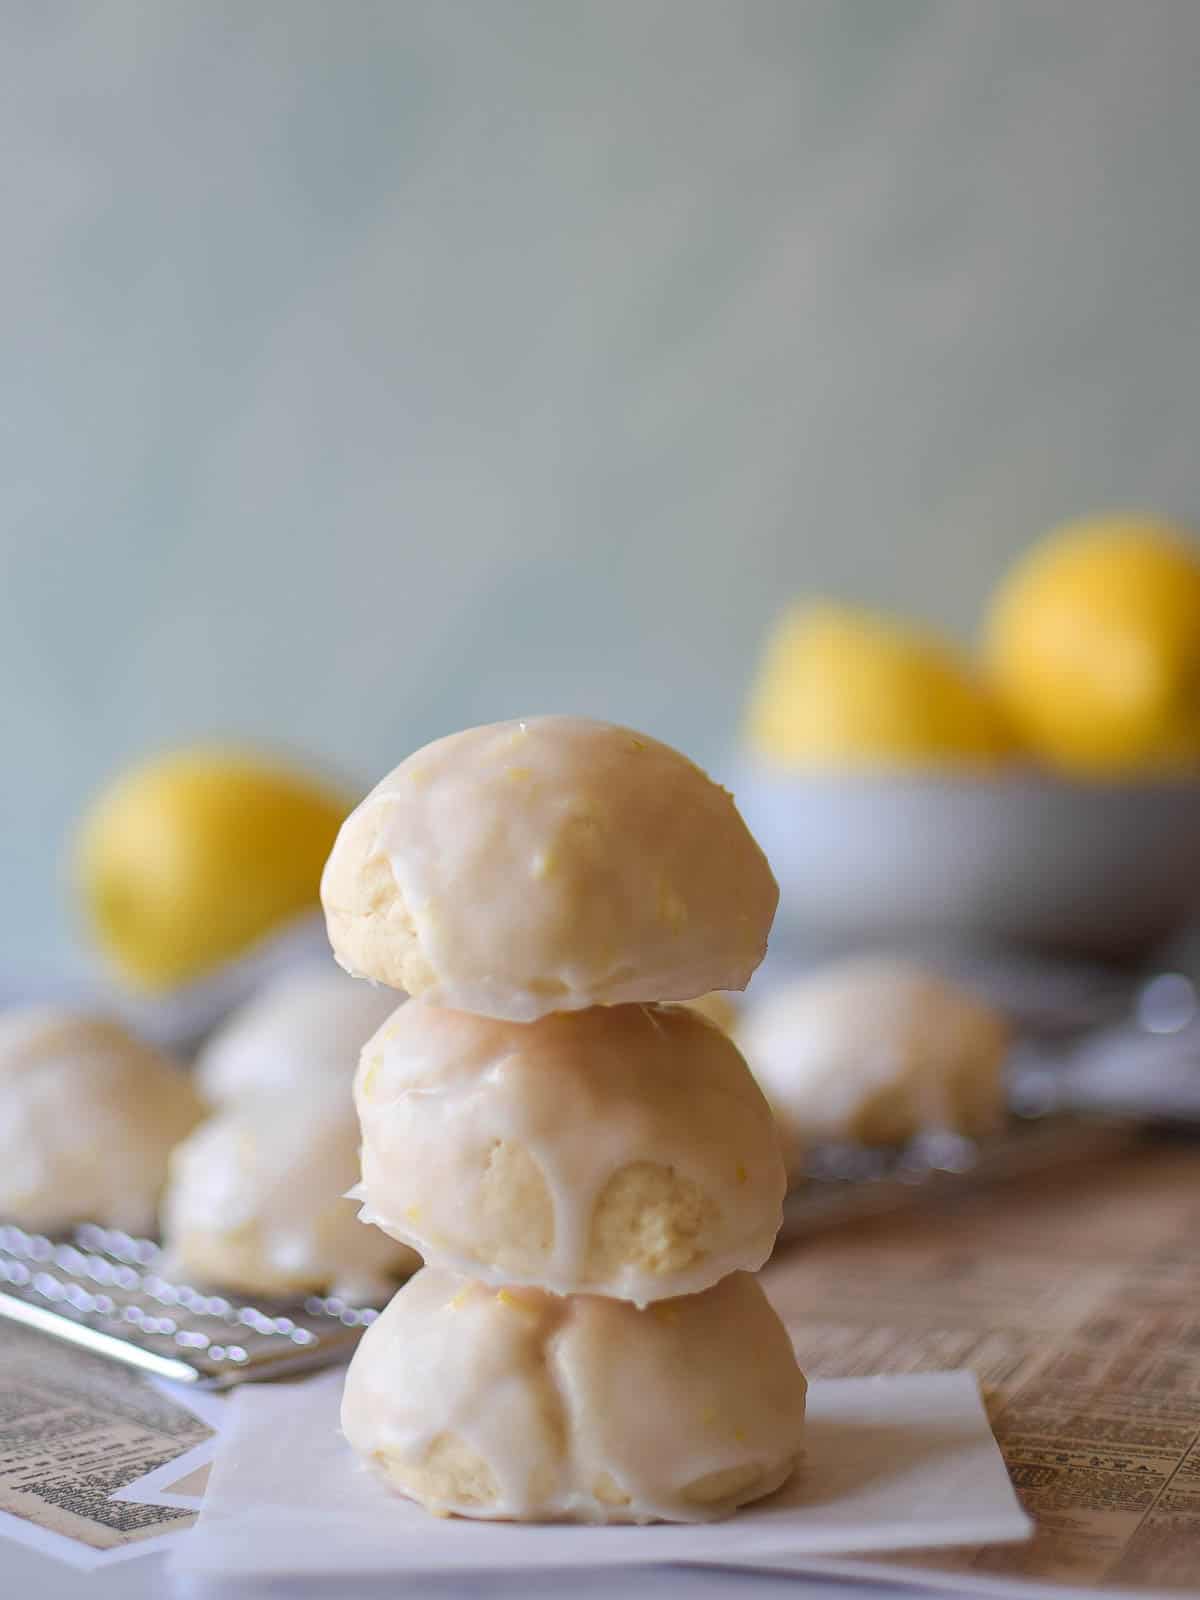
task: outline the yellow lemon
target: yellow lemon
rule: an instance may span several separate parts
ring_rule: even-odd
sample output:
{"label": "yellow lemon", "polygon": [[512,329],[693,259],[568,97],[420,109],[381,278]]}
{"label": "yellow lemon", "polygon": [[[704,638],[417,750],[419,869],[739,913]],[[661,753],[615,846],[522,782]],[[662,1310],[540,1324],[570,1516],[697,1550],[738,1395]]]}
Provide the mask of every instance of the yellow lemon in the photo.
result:
{"label": "yellow lemon", "polygon": [[1020,561],[996,594],[987,623],[986,654],[992,680],[1015,726],[1034,750],[1062,767],[1085,774],[1108,775],[1179,771],[1200,762],[1200,558],[1175,527],[1149,518],[1113,516],[1077,521],[1053,532]]}
{"label": "yellow lemon", "polygon": [[767,759],[791,767],[833,769],[961,764],[993,765],[1011,752],[1012,742],[996,705],[952,647],[931,633],[865,611],[822,603],[796,605],[781,620],[770,637],[749,708],[747,732],[752,748]]}
{"label": "yellow lemon", "polygon": [[222,748],[196,748],[158,757],[117,778],[97,799],[81,825],[76,852],[76,877],[88,922],[101,950],[122,977],[144,990],[163,989],[188,980],[234,956],[288,918],[317,903],[320,874],[340,823],[352,802],[304,775],[255,754]]}

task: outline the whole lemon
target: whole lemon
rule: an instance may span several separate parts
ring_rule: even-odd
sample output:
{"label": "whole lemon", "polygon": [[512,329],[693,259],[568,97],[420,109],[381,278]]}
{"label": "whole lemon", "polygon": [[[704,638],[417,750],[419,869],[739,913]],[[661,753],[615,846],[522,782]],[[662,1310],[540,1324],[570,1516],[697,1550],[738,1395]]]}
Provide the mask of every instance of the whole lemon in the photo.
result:
{"label": "whole lemon", "polygon": [[821,602],[797,604],[782,617],[770,637],[749,706],[747,733],[751,748],[769,760],[785,766],[830,769],[996,763],[1010,754],[1013,744],[995,703],[951,646],[932,633],[866,611]]}
{"label": "whole lemon", "polygon": [[121,776],[99,795],[80,826],[75,863],[77,884],[90,928],[100,949],[121,977],[143,990],[160,990],[184,982],[237,955],[281,922],[318,903],[320,871],[351,801],[304,774],[250,752],[205,746],[156,757]]}
{"label": "whole lemon", "polygon": [[1087,776],[1180,771],[1200,762],[1200,560],[1178,528],[1146,517],[1110,516],[1076,521],[1052,532],[1022,559],[1001,586],[989,611],[985,650],[992,681],[1012,721],[1032,749],[1057,765]]}

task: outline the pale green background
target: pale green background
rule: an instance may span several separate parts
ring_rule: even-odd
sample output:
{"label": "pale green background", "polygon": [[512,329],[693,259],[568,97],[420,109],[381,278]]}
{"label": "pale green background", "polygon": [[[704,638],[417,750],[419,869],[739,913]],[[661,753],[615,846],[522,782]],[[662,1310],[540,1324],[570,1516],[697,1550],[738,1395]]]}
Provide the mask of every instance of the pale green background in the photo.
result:
{"label": "pale green background", "polygon": [[42,972],[65,960],[69,932],[55,869],[62,837],[88,790],[124,760],[162,743],[223,731],[282,739],[370,779],[423,739],[463,723],[550,707],[634,721],[718,762],[730,744],[756,640],[788,592],[813,587],[905,608],[966,635],[996,574],[1027,538],[1061,515],[1113,501],[1200,510],[1200,4],[1151,0],[425,0],[9,0],[0,8],[3,346],[0,368],[0,689],[5,969]]}

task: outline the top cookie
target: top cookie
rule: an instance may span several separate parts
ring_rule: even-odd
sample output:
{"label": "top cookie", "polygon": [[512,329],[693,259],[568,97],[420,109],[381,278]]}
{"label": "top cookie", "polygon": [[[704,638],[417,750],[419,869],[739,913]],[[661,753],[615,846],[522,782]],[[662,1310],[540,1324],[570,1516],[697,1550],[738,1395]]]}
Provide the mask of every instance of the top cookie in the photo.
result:
{"label": "top cookie", "polygon": [[344,968],[447,1007],[518,1021],[599,1004],[690,999],[713,989],[743,989],[762,958],[779,893],[770,868],[727,793],[677,751],[627,729],[578,717],[550,716],[471,729],[431,743],[402,763],[374,789],[344,823],[324,871],[322,897],[333,951]]}

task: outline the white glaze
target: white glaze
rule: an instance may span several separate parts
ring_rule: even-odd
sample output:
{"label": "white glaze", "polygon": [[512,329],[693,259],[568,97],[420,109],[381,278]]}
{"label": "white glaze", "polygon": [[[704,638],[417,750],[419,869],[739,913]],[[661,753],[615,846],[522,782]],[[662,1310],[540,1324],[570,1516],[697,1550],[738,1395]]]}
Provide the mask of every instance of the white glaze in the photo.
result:
{"label": "white glaze", "polygon": [[[354,1089],[363,1133],[363,1216],[418,1249],[425,1259],[492,1283],[524,1282],[563,1293],[585,1290],[645,1302],[706,1288],[730,1271],[760,1266],[770,1253],[780,1223],[785,1174],[770,1109],[732,1042],[719,1029],[686,1007],[632,1006],[556,1014],[530,1024],[507,1023],[413,1002],[401,1009],[365,1047]],[[587,1258],[595,1203],[607,1180],[628,1163],[655,1163],[697,1183],[715,1202],[721,1215],[704,1255],[683,1269],[660,1273],[632,1263],[601,1279],[589,1273]],[[488,1217],[483,1172],[496,1142],[513,1142],[533,1156],[551,1198],[553,1249],[537,1253],[523,1239],[480,1241]]]}
{"label": "white glaze", "polygon": [[362,1339],[347,1376],[341,1423],[352,1446],[379,1467],[390,1457],[416,1467],[439,1436],[451,1435],[484,1461],[499,1491],[492,1504],[426,1500],[432,1509],[489,1518],[600,1521],[703,1521],[732,1511],[737,1496],[702,1505],[686,1489],[709,1474],[760,1466],[754,1495],[769,1493],[787,1477],[800,1450],[806,1387],[784,1328],[753,1278],[737,1273],[706,1292],[639,1310],[626,1303],[586,1296],[561,1299],[530,1290],[499,1291],[426,1267],[400,1291]]}
{"label": "white glaze", "polygon": [[[345,964],[388,982],[400,964],[381,945],[415,943],[412,989],[434,1004],[517,1021],[597,1004],[689,999],[715,989],[742,989],[762,958],[779,893],[769,868],[728,794],[683,756],[643,734],[582,718],[551,716],[467,730],[424,747],[381,782],[344,826],[325,871],[322,889],[334,950]],[[393,902],[401,904],[414,932],[403,934],[371,870],[382,860],[390,864]]]}

